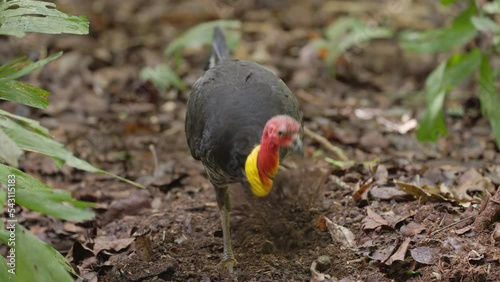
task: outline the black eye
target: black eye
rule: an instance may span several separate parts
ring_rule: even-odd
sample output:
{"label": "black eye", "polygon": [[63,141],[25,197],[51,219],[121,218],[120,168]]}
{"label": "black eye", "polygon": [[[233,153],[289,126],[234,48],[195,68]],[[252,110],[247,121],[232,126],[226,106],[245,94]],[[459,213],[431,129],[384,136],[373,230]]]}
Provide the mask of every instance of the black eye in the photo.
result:
{"label": "black eye", "polygon": [[283,131],[279,130],[278,133],[277,133],[280,138],[283,137],[284,133]]}

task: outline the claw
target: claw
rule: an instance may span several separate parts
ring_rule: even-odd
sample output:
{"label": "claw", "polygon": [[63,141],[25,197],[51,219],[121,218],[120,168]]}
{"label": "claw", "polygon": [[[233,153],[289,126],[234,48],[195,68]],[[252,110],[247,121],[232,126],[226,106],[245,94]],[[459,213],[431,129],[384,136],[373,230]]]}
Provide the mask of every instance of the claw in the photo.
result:
{"label": "claw", "polygon": [[222,262],[223,262],[225,268],[227,268],[229,273],[232,274],[234,273],[234,269],[233,268],[236,264],[237,262],[235,258],[233,257],[229,257],[227,258],[225,257]]}

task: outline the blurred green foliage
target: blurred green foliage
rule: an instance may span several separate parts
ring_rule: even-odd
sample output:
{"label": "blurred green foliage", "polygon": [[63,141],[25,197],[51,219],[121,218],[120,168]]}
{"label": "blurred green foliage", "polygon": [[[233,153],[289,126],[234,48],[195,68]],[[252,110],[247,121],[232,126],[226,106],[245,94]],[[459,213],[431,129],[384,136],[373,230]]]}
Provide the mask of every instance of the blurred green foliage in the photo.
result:
{"label": "blurred green foliage", "polygon": [[238,46],[240,39],[240,31],[241,23],[236,20],[217,20],[199,24],[191,28],[179,36],[173,41],[169,45],[165,50],[165,56],[169,57],[179,53],[185,48],[199,48],[205,46],[211,46],[213,38],[213,34],[214,28],[218,26],[224,30],[228,46],[232,51]]}
{"label": "blurred green foliage", "polygon": [[428,31],[405,31],[400,34],[400,43],[403,48],[409,51],[425,53],[432,53],[449,51],[458,46],[468,42],[476,35],[476,30],[471,21],[471,17],[475,15],[477,12],[475,5],[470,5],[469,7],[456,17],[452,24],[448,27],[430,30]]}
{"label": "blurred green foliage", "polygon": [[180,35],[168,45],[164,53],[167,63],[160,64],[156,66],[149,66],[142,69],[139,75],[140,79],[144,81],[151,81],[159,91],[164,92],[173,86],[182,91],[186,90],[184,83],[178,75],[178,70],[184,62],[181,52],[187,48],[197,49],[206,46],[211,46],[212,42],[214,28],[218,26],[224,30],[226,36],[228,47],[232,50],[236,49],[239,43],[241,35],[240,30],[241,23],[236,20],[217,20],[199,24],[191,28]]}
{"label": "blurred green foliage", "polygon": [[[92,219],[95,215],[91,208],[94,204],[73,199],[69,191],[55,189],[18,169],[19,160],[25,151],[37,152],[52,158],[59,167],[66,165],[90,172],[107,174],[135,185],[137,184],[99,169],[76,157],[61,144],[50,138],[49,133],[38,121],[0,110],[0,184],[0,206],[7,207],[9,219],[15,216],[15,205],[19,205],[30,210],[41,212],[42,214],[65,220],[82,221]],[[74,281],[69,273],[76,274],[65,258],[49,245],[41,241],[19,224],[15,223],[15,245],[9,240],[10,232],[4,229],[4,221],[8,218],[2,217],[0,224],[0,242],[15,249],[16,269],[15,275],[9,273],[6,259],[0,255],[0,281]],[[57,34],[62,33],[87,34],[89,30],[89,21],[84,17],[71,16],[57,10],[55,4],[49,2],[28,0],[0,0],[0,34],[21,37],[27,32],[33,32]],[[22,58],[0,64],[0,100],[5,100],[44,110],[49,105],[48,98],[49,92],[16,80],[60,57],[62,51],[35,62]],[[15,204],[8,201],[7,186],[9,177],[15,177]]]}
{"label": "blurred green foliage", "polygon": [[324,29],[324,37],[317,38],[313,42],[313,44],[320,53],[320,55],[324,60],[332,76],[335,76],[335,63],[337,59],[349,49],[356,46],[370,41],[376,39],[393,38],[393,31],[388,28],[368,25],[364,22],[354,17],[341,17]]}
{"label": "blurred green foliage", "polygon": [[[489,119],[498,146],[500,147],[500,97],[495,85],[495,73],[499,70],[493,70],[488,59],[500,52],[500,24],[494,20],[500,16],[500,1],[484,2],[469,0],[465,1],[441,0],[442,5],[466,4],[467,8],[454,19],[450,26],[427,31],[408,31],[401,33],[400,44],[405,50],[424,53],[433,53],[455,51],[444,61],[427,77],[424,90],[426,97],[426,111],[420,123],[417,133],[417,138],[422,141],[435,142],[439,137],[448,135],[444,113],[444,104],[447,94],[463,81],[471,79],[476,82],[483,115]],[[480,77],[475,79],[475,74]],[[477,46],[475,49],[470,46]]]}

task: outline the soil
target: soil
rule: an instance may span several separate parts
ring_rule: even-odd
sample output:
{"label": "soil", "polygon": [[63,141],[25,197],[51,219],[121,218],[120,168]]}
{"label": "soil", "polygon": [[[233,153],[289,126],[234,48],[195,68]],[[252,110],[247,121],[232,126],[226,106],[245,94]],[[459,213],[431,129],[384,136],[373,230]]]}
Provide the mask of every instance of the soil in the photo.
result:
{"label": "soil", "polygon": [[[49,109],[40,111],[8,103],[0,104],[3,109],[38,119],[48,128],[55,139],[63,143],[79,157],[102,169],[147,185],[144,190],[106,176],[86,173],[67,167],[59,170],[50,159],[29,153],[21,160],[21,169],[56,187],[70,190],[75,198],[97,203],[95,221],[75,223],[48,218],[24,209],[19,220],[36,235],[63,253],[79,273],[78,281],[440,281],[500,281],[500,248],[498,219],[481,213],[487,204],[494,215],[496,202],[488,201],[500,185],[500,154],[487,120],[481,115],[472,80],[450,93],[446,109],[463,111],[447,115],[449,135],[432,144],[418,143],[415,136],[415,123],[423,114],[426,99],[420,91],[427,75],[440,61],[441,57],[403,52],[394,39],[378,40],[349,49],[335,64],[337,77],[333,78],[310,41],[323,33],[324,28],[341,16],[350,15],[398,30],[410,28],[427,29],[446,24],[457,10],[443,8],[433,1],[398,2],[386,1],[173,1],[56,0],[60,10],[89,17],[92,32],[87,36],[29,34],[23,39],[1,38],[0,50],[5,60],[26,54],[34,60],[63,49],[63,56],[25,80],[51,92]],[[231,189],[234,208],[231,217],[232,239],[237,262],[234,275],[229,275],[220,262],[223,248],[221,225],[213,188],[207,179],[202,164],[191,158],[184,135],[185,107],[189,92],[170,89],[164,93],[137,78],[141,68],[165,62],[163,51],[174,38],[191,26],[219,18],[236,18],[242,21],[242,39],[234,57],[256,61],[270,68],[286,82],[299,99],[307,128],[316,134],[305,137],[305,157],[287,159],[269,198],[256,199],[236,183]],[[185,49],[179,73],[189,88],[202,75],[209,52],[208,48]],[[339,156],[318,141],[317,134],[343,150],[351,162],[338,163]],[[424,185],[438,188],[440,197],[425,196]],[[416,183],[407,192],[419,195],[418,199],[404,192],[404,183]],[[476,218],[481,218],[481,228],[471,228]],[[492,64],[498,67],[500,62],[493,59]]]}

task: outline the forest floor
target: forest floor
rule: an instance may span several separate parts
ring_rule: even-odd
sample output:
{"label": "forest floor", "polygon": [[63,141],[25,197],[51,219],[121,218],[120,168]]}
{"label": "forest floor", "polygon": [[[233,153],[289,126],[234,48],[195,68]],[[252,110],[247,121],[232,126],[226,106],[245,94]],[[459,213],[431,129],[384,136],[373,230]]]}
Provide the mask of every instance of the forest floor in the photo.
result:
{"label": "forest floor", "polygon": [[[80,281],[279,281],[500,281],[500,226],[489,221],[488,214],[498,201],[499,195],[489,197],[500,185],[500,154],[487,121],[481,116],[477,97],[472,83],[466,83],[450,95],[446,107],[457,114],[446,116],[450,135],[434,144],[418,143],[415,136],[416,123],[425,108],[425,97],[421,92],[426,77],[443,57],[406,53],[399,48],[396,40],[377,40],[350,50],[336,62],[337,76],[333,79],[309,42],[340,16],[349,15],[397,30],[433,28],[447,23],[453,10],[439,7],[437,1],[263,1],[254,0],[216,1],[56,0],[62,11],[89,17],[92,32],[88,36],[50,35],[28,35],[25,39],[1,38],[0,51],[8,59],[28,54],[33,60],[63,49],[64,56],[27,78],[29,82],[50,91],[51,106],[46,111],[36,111],[6,103],[1,107],[41,120],[55,138],[80,157],[100,168],[141,183],[152,183],[144,190],[105,176],[86,173],[69,168],[57,169],[51,159],[28,153],[21,162],[21,168],[56,187],[70,190],[76,198],[97,203],[97,219],[80,224],[43,217],[38,213],[23,210],[18,220],[39,238],[51,244],[66,256],[81,276]],[[233,187],[232,237],[237,261],[234,277],[229,276],[220,263],[223,246],[219,215],[212,186],[205,176],[202,164],[191,158],[184,135],[185,107],[189,92],[173,89],[163,94],[137,78],[141,68],[162,63],[164,47],[184,30],[199,23],[219,18],[234,18],[242,20],[242,39],[234,57],[260,62],[278,74],[298,97],[308,129],[344,150],[350,162],[339,163],[337,155],[308,134],[305,139],[305,158],[288,161],[270,197],[262,199],[249,198],[238,184]],[[209,50],[204,48],[184,51],[185,64],[180,75],[189,87],[202,75]],[[422,197],[417,200],[403,190]]]}

